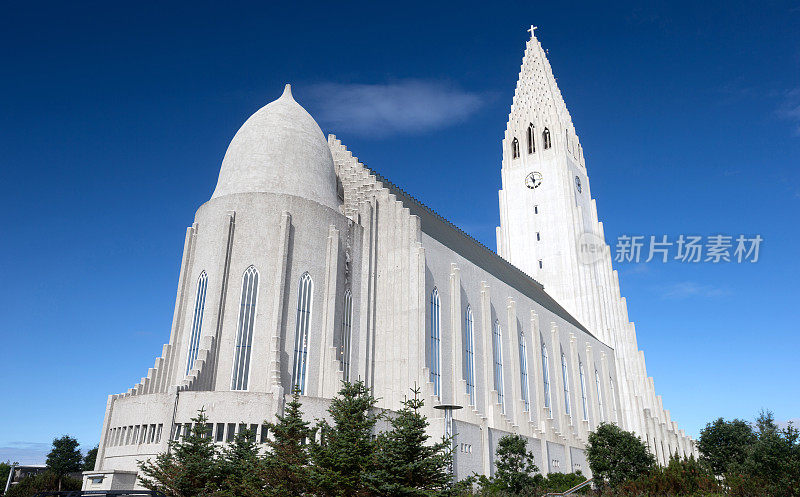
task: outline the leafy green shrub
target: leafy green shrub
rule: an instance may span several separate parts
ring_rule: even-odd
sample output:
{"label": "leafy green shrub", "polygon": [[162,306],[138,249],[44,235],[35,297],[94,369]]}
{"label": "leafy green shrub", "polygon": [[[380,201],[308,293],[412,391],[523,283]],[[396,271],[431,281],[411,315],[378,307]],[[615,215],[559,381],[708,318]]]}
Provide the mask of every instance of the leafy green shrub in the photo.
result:
{"label": "leafy green shrub", "polygon": [[743,464],[747,457],[749,449],[757,439],[751,427],[746,421],[735,419],[727,422],[723,418],[719,418],[712,423],[708,423],[701,431],[697,444],[702,460],[709,465],[714,474],[720,476],[731,471],[737,466]]}
{"label": "leafy green shrub", "polygon": [[551,473],[542,479],[539,485],[544,491],[553,493],[566,491],[587,480],[580,470],[573,473]]}
{"label": "leafy green shrub", "polygon": [[75,490],[80,490],[82,483],[80,480],[66,476],[60,477],[52,471],[46,471],[35,475],[26,477],[16,484],[12,485],[5,497],[31,497],[38,492],[49,491],[58,491],[60,482],[62,491]]}
{"label": "leafy green shrub", "polygon": [[594,432],[589,434],[586,454],[593,476],[595,484],[601,489],[608,487],[614,489],[626,482],[633,481],[640,477],[648,474],[655,465],[655,459],[641,439],[633,433],[624,430],[613,424],[601,423]]}
{"label": "leafy green shrub", "polygon": [[700,496],[721,495],[722,489],[712,472],[705,465],[701,464],[692,456],[688,459],[680,459],[676,457],[672,457],[667,467],[654,467],[646,474],[632,481],[626,482],[619,486],[614,496]]}

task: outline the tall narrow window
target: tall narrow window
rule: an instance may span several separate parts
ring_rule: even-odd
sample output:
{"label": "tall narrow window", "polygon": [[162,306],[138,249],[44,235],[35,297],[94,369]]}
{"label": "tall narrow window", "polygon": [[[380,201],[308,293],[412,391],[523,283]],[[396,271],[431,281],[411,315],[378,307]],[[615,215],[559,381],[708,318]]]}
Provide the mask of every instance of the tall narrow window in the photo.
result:
{"label": "tall narrow window", "polygon": [[310,319],[312,308],[313,286],[313,281],[307,272],[301,276],[299,283],[295,341],[294,361],[292,377],[292,388],[298,388],[301,396],[305,394],[309,331],[310,325]]}
{"label": "tall narrow window", "polygon": [[343,377],[345,381],[349,381],[351,344],[352,322],[352,297],[351,292],[349,289],[345,292],[344,301],[344,305],[342,325],[342,363]]}
{"label": "tall narrow window", "polygon": [[431,293],[430,307],[431,311],[430,344],[431,363],[430,372],[430,381],[433,383],[435,396],[440,396],[441,390],[441,366],[440,361],[441,357],[440,316],[440,300],[438,291],[435,287]]}
{"label": "tall narrow window", "polygon": [[521,377],[521,392],[524,405],[524,410],[530,411],[528,376],[527,355],[527,350],[524,332],[520,331],[519,336],[520,371]]}
{"label": "tall narrow window", "polygon": [[501,406],[502,412],[505,412],[504,407],[503,376],[502,338],[501,333],[501,329],[499,321],[495,320],[493,328],[494,375],[494,385],[498,395],[498,400]]}
{"label": "tall narrow window", "polygon": [[551,400],[549,369],[549,359],[546,345],[542,339],[541,353],[542,359],[543,378],[544,396],[544,406],[547,412],[548,417],[552,417]]}
{"label": "tall narrow window", "polygon": [[570,398],[569,382],[568,377],[566,358],[564,353],[562,351],[561,355],[562,373],[562,377],[564,389],[565,409],[565,413],[571,417]]}
{"label": "tall narrow window", "polygon": [[517,138],[515,137],[512,142],[512,158],[515,159],[519,157],[519,143]]}
{"label": "tall narrow window", "polygon": [[247,390],[248,386],[251,350],[258,291],[258,272],[254,266],[249,266],[243,275],[242,290],[240,300],[240,309],[236,339],[236,344],[231,386],[231,390]]}
{"label": "tall narrow window", "polygon": [[613,421],[617,421],[616,397],[615,395],[614,382],[609,374],[610,396],[610,401],[612,406],[613,416]]}
{"label": "tall narrow window", "polygon": [[205,271],[202,271],[198,279],[195,303],[189,347],[186,372],[187,375],[191,370],[198,354],[199,345],[203,316],[207,284],[207,275]]}
{"label": "tall narrow window", "polygon": [[464,340],[465,346],[465,376],[467,392],[470,398],[470,405],[475,405],[475,401],[474,397],[475,393],[474,370],[474,345],[473,322],[473,314],[468,304],[465,314]]}
{"label": "tall narrow window", "polygon": [[597,398],[600,415],[601,422],[605,422],[605,416],[604,412],[603,399],[601,387],[600,377],[596,368],[595,371],[595,378],[596,382]]}
{"label": "tall narrow window", "polygon": [[535,134],[534,125],[530,122],[527,132],[527,138],[528,154],[531,154],[535,152]]}
{"label": "tall narrow window", "polygon": [[579,375],[581,391],[582,400],[583,416],[583,420],[588,420],[588,415],[587,398],[585,380],[584,367],[581,360],[579,362]]}
{"label": "tall narrow window", "polygon": [[543,149],[547,149],[551,148],[551,137],[550,132],[548,128],[544,128],[543,133]]}

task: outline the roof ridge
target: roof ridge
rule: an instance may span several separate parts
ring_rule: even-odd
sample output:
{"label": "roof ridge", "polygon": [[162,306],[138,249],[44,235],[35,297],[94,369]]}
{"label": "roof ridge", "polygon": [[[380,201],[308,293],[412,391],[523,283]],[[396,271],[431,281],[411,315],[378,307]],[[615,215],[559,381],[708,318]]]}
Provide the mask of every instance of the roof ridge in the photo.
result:
{"label": "roof ridge", "polygon": [[364,168],[375,176],[377,180],[390,186],[389,191],[393,189],[401,193],[406,197],[415,202],[421,207],[426,210],[451,227],[475,244],[496,258],[537,284],[540,288],[544,289],[543,285],[535,279],[505,259],[501,256],[448,219],[396,184],[372,168],[362,163],[361,164]]}

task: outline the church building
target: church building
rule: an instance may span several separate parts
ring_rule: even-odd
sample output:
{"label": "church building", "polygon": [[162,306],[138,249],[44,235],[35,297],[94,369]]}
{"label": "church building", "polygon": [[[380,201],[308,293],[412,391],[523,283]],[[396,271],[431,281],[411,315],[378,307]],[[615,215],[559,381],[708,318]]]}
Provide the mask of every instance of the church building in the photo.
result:
{"label": "church building", "polygon": [[671,454],[697,455],[695,444],[671,418],[655,391],[636,339],[590,191],[583,150],[545,54],[531,29],[502,145],[500,212],[496,252],[487,248],[402,189],[361,163],[334,135],[326,135],[286,87],[281,97],[255,112],[234,135],[222,162],[216,189],[187,228],[169,341],[144,377],[128,391],[108,397],[95,471],[85,472],[84,490],[137,489],[137,462],[167,450],[168,441],[187,434],[199,409],[204,408],[214,441],[225,445],[242,429],[252,429],[261,444],[270,436],[262,424],[275,420],[296,386],[308,420],[322,417],[343,380],[367,382],[382,409],[396,410],[415,384],[421,388],[432,437],[453,434],[455,475],[492,474],[497,440],[508,432],[525,436],[541,472],[589,472],[584,450],[588,434],[604,421],[638,433],[663,465]]}

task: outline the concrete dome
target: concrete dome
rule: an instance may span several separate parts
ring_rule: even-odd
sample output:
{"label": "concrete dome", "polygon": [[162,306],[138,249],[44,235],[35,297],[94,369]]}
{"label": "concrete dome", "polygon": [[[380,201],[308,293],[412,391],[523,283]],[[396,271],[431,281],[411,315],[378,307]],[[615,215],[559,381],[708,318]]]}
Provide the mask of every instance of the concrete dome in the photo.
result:
{"label": "concrete dome", "polygon": [[331,153],[326,140],[319,126],[307,111],[293,99],[288,83],[281,97],[265,106],[252,115],[240,128],[229,145],[223,160],[217,184],[211,199],[231,194],[251,192],[264,192],[292,195],[309,199],[334,209],[338,209],[339,201],[337,196],[335,170]]}

